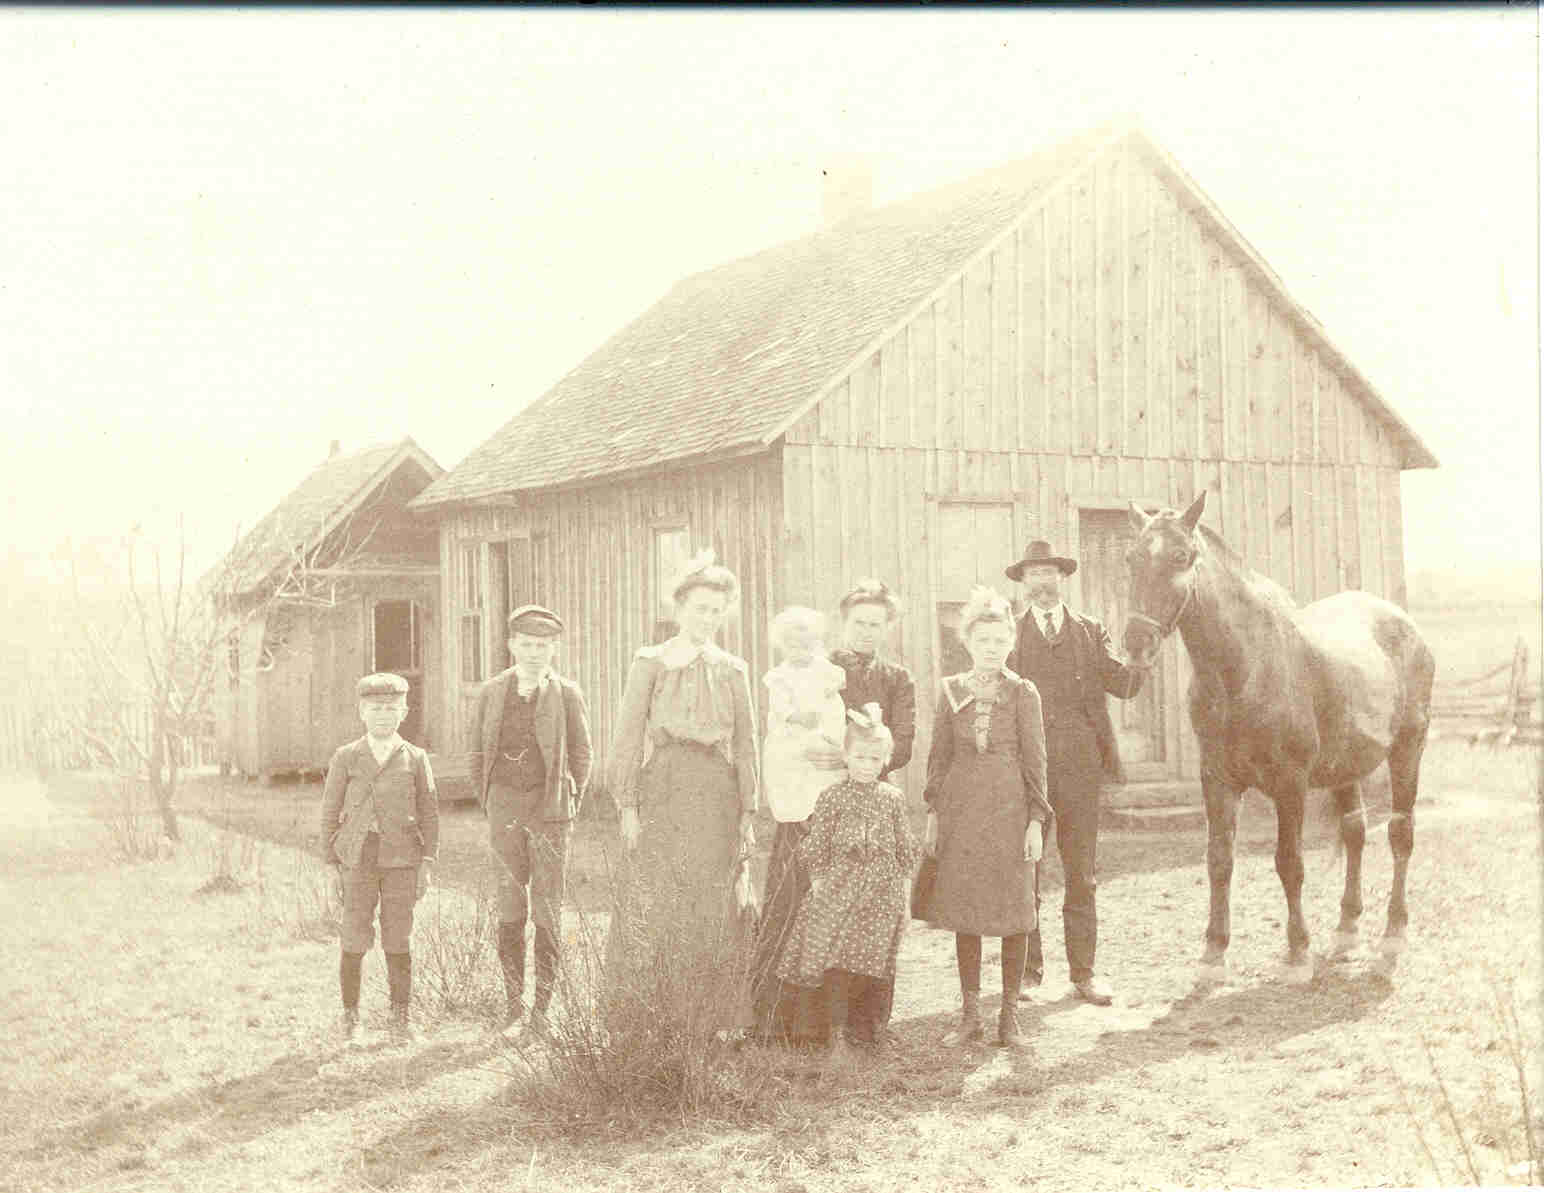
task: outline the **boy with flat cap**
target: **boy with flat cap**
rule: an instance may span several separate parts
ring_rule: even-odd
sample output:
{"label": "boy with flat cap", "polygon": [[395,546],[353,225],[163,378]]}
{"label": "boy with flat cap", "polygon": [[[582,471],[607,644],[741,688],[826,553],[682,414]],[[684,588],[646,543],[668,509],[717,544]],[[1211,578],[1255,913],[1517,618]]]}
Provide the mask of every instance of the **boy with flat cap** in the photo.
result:
{"label": "boy with flat cap", "polygon": [[363,957],[373,944],[377,905],[387,970],[393,1035],[400,1040],[410,1037],[411,937],[415,902],[428,890],[438,841],[438,799],[426,752],[399,737],[398,730],[407,712],[408,681],[396,674],[376,673],[358,680],[359,713],[366,731],[363,737],[339,748],[330,759],[322,799],[321,836],[326,863],[338,868],[343,900],[340,970],[344,1038],[356,1032]]}
{"label": "boy with flat cap", "polygon": [[592,752],[586,705],[578,685],[554,672],[552,665],[564,627],[556,613],[537,605],[524,605],[509,614],[507,642],[514,665],[490,679],[479,693],[476,720],[483,755],[478,799],[489,821],[489,847],[498,863],[499,930],[497,946],[507,997],[506,1030],[522,1020],[527,918],[534,922],[533,955],[536,986],[530,1030],[542,1031],[555,980],[562,906],[572,824],[588,782]]}

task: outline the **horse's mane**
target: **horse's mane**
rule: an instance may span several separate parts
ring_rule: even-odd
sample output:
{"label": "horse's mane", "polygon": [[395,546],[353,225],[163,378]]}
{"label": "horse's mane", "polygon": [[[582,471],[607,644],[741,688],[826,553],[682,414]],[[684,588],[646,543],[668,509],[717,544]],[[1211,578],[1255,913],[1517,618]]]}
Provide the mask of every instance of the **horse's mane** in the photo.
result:
{"label": "horse's mane", "polygon": [[1297,603],[1286,589],[1272,579],[1250,568],[1243,558],[1217,533],[1205,525],[1198,524],[1197,529],[1207,547],[1207,555],[1216,561],[1225,572],[1244,585],[1252,589],[1263,599],[1287,611],[1296,610]]}

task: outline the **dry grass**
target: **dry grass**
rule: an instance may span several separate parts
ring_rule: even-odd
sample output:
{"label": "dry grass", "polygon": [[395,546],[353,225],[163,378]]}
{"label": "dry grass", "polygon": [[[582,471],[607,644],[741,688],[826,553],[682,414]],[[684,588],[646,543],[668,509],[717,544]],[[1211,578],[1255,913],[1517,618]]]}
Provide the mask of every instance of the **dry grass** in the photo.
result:
{"label": "dry grass", "polygon": [[[987,1047],[948,1052],[938,1046],[956,1005],[950,937],[912,931],[900,959],[894,1045],[857,1073],[828,1076],[813,1059],[781,1053],[725,1054],[704,1071],[731,1091],[760,1082],[759,1097],[738,1107],[726,1098],[648,1125],[602,1116],[562,1069],[594,1051],[514,1051],[490,1039],[482,1001],[497,988],[476,892],[440,891],[420,910],[419,958],[443,936],[447,996],[420,978],[420,1040],[411,1048],[338,1049],[328,1034],[336,1000],[336,947],[324,924],[329,874],[311,858],[272,843],[246,848],[213,825],[186,824],[187,845],[174,857],[130,865],[114,859],[106,830],[69,803],[0,829],[0,883],[10,914],[1,940],[0,1187],[154,1189],[726,1189],[1215,1187],[1223,1184],[1321,1186],[1512,1180],[1541,1135],[1534,1079],[1524,1113],[1519,1076],[1536,1079],[1541,1051],[1537,759],[1443,744],[1430,751],[1411,876],[1411,947],[1390,981],[1372,956],[1319,967],[1308,987],[1285,986],[1274,975],[1284,936],[1268,809],[1246,812],[1234,885],[1233,978],[1220,988],[1191,988],[1205,915],[1204,834],[1111,834],[1101,842],[1101,966],[1123,997],[1104,1011],[1061,997],[1055,889],[1048,898],[1050,993],[1027,1010],[1034,1051],[1017,1059]],[[1304,903],[1319,947],[1334,925],[1341,884],[1321,837],[1310,849]],[[1391,868],[1382,832],[1372,832],[1366,860],[1367,933],[1379,932]],[[378,952],[366,962],[366,1020],[379,1020],[387,1000]],[[566,930],[572,958],[600,921],[573,916]],[[216,898],[195,892],[225,870],[238,888]],[[995,980],[995,950],[988,941],[986,976]]]}

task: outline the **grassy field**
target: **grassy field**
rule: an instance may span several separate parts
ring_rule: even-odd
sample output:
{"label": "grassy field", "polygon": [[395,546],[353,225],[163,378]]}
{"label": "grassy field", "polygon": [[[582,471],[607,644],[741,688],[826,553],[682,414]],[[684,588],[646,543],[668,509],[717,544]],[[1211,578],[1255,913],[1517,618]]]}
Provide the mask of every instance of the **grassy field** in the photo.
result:
{"label": "grassy field", "polygon": [[[479,814],[447,813],[445,886],[422,905],[416,942],[421,1036],[413,1046],[340,1048],[331,1040],[337,965],[325,876],[303,844],[312,833],[319,788],[237,788],[238,802],[216,781],[193,783],[185,845],[172,857],[122,862],[114,793],[77,780],[45,798],[25,784],[6,789],[0,832],[0,884],[9,913],[1,940],[0,1188],[26,1189],[691,1189],[804,1190],[1298,1186],[1518,1182],[1528,1124],[1539,1138],[1540,845],[1536,758],[1444,743],[1429,752],[1411,878],[1411,948],[1391,975],[1371,953],[1334,965],[1321,957],[1306,988],[1278,980],[1284,910],[1271,858],[1273,823],[1261,800],[1249,798],[1234,881],[1233,973],[1226,985],[1196,989],[1191,981],[1205,916],[1204,833],[1112,833],[1101,839],[1101,967],[1121,992],[1114,1008],[1096,1009],[1068,999],[1058,946],[1055,862],[1047,865],[1050,984],[1028,1015],[1034,1050],[1019,1058],[985,1046],[951,1051],[939,1046],[957,1003],[951,936],[918,928],[907,935],[896,996],[895,1043],[853,1074],[827,1075],[814,1058],[760,1055],[772,1098],[640,1131],[604,1121],[568,1124],[522,1095],[531,1070],[486,1030],[498,989],[489,956],[473,957],[460,973],[455,931],[486,912]],[[1304,897],[1317,948],[1325,944],[1339,904],[1340,877],[1320,825],[1312,839]],[[1377,941],[1391,862],[1375,807],[1366,864],[1366,935]],[[365,1008],[376,1029],[386,1000],[379,953],[367,961]],[[1520,1112],[1515,1052],[1533,1083],[1532,1125]],[[581,835],[593,858],[608,845],[598,821]],[[989,941],[983,987],[995,988],[996,950]],[[1492,1012],[1498,995],[1517,1026]]]}

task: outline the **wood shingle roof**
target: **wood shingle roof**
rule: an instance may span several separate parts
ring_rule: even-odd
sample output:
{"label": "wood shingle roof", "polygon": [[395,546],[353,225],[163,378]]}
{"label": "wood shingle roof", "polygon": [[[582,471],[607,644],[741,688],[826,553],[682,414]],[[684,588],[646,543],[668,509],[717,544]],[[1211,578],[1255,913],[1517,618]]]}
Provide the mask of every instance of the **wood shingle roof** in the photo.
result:
{"label": "wood shingle roof", "polygon": [[[1192,200],[1239,253],[1260,270],[1264,264],[1169,157],[1134,127],[1108,127],[952,185],[856,215],[829,229],[696,274],[681,281],[410,503],[416,509],[484,499],[507,493],[581,483],[674,461],[764,449],[879,342],[1055,185],[1104,149],[1130,136]],[[1407,441],[1413,466],[1436,464],[1415,435],[1329,343],[1318,323],[1291,300],[1272,273],[1266,279],[1328,350],[1366,387],[1373,409]]]}

